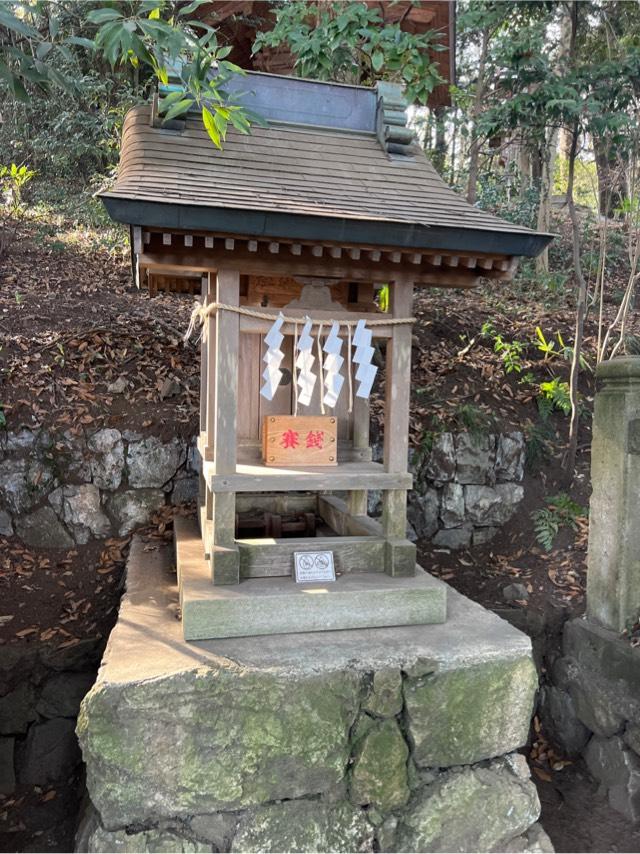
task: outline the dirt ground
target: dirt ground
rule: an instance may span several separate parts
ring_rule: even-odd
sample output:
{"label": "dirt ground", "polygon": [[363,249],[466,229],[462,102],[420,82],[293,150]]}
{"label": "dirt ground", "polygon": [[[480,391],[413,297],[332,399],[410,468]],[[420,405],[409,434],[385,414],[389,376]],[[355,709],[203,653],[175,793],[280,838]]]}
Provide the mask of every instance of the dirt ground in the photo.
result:
{"label": "dirt ground", "polygon": [[[23,425],[76,430],[109,426],[166,436],[195,434],[199,388],[197,347],[182,342],[192,303],[187,296],[162,294],[153,299],[132,287],[126,252],[101,243],[96,235],[35,221],[24,231],[20,243],[0,267],[0,308],[2,408],[9,430]],[[546,358],[535,346],[537,326],[549,340],[558,333],[570,341],[573,315],[565,300],[550,308],[526,296],[526,286],[491,285],[475,294],[425,290],[417,296],[412,381],[411,442],[420,451],[438,429],[524,430],[528,437],[540,420],[535,399],[538,383],[556,375],[565,380],[569,364],[560,357]],[[565,489],[578,504],[589,505],[590,412],[594,387],[592,374],[585,370],[581,382],[585,415],[581,422],[576,478],[568,488],[560,465],[567,443],[568,419],[561,412],[552,413],[541,457],[526,471],[525,499],[516,517],[486,546],[454,553],[420,541],[419,558],[425,568],[484,606],[519,617],[538,614],[556,633],[563,620],[583,612],[586,570],[587,519],[578,519],[577,530],[562,529],[549,553],[536,542],[531,513],[544,505],[545,498]],[[115,618],[129,540],[111,540],[59,554],[27,549],[15,538],[0,540],[0,612],[13,618],[0,624],[0,657],[7,646],[36,644],[71,645],[87,638],[106,638]],[[542,822],[558,851],[640,851],[640,833],[608,808],[581,762],[572,763],[540,749],[546,735],[533,731],[530,759],[543,806]],[[51,796],[47,790],[23,787],[11,798],[0,796],[0,851],[69,851],[83,782],[77,775]],[[499,335],[526,344],[520,371],[508,373],[491,335],[481,331],[488,321]],[[529,598],[507,606],[502,588],[515,580],[526,585]],[[153,521],[156,536],[171,537],[170,510]],[[381,388],[373,399],[374,421],[382,418]],[[586,352],[592,360],[595,329],[588,324]],[[168,379],[178,389],[165,396]],[[120,380],[123,392],[110,390]]]}

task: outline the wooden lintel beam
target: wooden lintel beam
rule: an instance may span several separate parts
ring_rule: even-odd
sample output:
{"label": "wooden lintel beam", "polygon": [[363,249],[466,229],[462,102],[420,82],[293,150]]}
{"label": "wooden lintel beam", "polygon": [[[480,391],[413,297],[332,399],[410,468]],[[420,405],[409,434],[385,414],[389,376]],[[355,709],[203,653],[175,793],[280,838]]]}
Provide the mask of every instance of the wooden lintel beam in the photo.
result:
{"label": "wooden lintel beam", "polygon": [[[374,282],[393,282],[400,276],[409,277],[418,286],[469,288],[477,285],[478,277],[470,271],[433,270],[428,267],[418,267],[401,264],[394,265],[384,260],[378,263],[363,259],[355,263],[347,259],[317,258],[310,253],[305,256],[274,256],[262,251],[251,253],[239,245],[232,253],[217,244],[213,252],[205,252],[196,250],[186,251],[181,247],[177,247],[171,252],[143,253],[140,257],[140,264],[145,266],[153,272],[184,275],[185,269],[206,273],[218,269],[234,269],[244,274],[267,276],[306,276]],[[507,278],[509,274],[493,270],[488,272],[490,278]]]}

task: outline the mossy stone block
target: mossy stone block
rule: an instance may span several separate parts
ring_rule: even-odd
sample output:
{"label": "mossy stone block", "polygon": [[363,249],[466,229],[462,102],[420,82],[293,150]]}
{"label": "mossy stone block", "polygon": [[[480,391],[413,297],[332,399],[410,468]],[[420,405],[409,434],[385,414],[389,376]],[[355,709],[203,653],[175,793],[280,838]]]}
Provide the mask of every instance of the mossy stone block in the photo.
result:
{"label": "mossy stone block", "polygon": [[509,752],[523,745],[527,739],[537,684],[537,673],[530,657],[511,660],[490,661],[443,672],[436,672],[417,679],[405,679],[404,691],[408,731],[413,745],[412,756],[419,767],[446,767],[473,763]]}
{"label": "mossy stone block", "polygon": [[403,706],[402,683],[402,675],[400,670],[394,669],[376,671],[373,676],[371,688],[363,704],[364,710],[379,717],[393,717],[401,712]]}
{"label": "mossy stone block", "polygon": [[[539,816],[540,806],[536,790],[532,782],[513,772],[503,760],[498,760],[485,767],[466,768],[441,775],[435,783],[426,787],[414,795],[399,824],[396,840],[396,851],[436,852],[493,851],[526,831]],[[507,846],[504,850],[515,850]]]}
{"label": "mossy stone block", "polygon": [[409,796],[407,772],[408,748],[396,720],[384,720],[375,724],[357,745],[351,776],[351,799],[356,804],[377,806],[383,813],[406,804]]}
{"label": "mossy stone block", "polygon": [[151,814],[161,817],[183,816],[223,809],[236,809],[269,801],[319,794],[338,784],[345,774],[350,753],[349,734],[357,713],[362,678],[349,672],[314,675],[292,682],[284,675],[212,669],[171,674],[162,679],[127,685],[125,697],[116,687],[99,684],[84,698],[77,729],[88,771],[88,787],[107,829],[145,820]]}
{"label": "mossy stone block", "polygon": [[247,812],[241,820],[231,850],[235,852],[282,852],[372,851],[373,831],[362,811],[345,804],[330,806],[314,801],[302,800],[270,805]]}

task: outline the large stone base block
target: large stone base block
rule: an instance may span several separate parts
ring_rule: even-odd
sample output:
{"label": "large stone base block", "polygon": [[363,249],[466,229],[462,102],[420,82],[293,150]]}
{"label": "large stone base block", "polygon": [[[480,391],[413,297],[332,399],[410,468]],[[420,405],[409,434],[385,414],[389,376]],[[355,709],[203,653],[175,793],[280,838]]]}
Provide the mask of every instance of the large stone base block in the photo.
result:
{"label": "large stone base block", "polygon": [[178,616],[177,586],[168,549],[145,550],[145,543],[135,538],[129,561],[126,593],[96,684],[84,701],[77,725],[95,814],[88,818],[78,839],[78,850],[159,851],[546,851],[552,848],[538,825],[539,805],[524,759],[513,752],[526,742],[537,683],[529,639],[495,616],[449,589],[447,621],[442,624],[185,642]]}

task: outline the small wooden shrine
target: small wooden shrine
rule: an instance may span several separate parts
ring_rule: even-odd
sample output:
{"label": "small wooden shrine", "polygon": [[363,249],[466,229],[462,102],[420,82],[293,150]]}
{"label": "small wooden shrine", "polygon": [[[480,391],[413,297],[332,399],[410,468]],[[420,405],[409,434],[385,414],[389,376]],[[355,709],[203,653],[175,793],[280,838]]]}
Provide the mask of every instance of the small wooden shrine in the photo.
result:
{"label": "small wooden shrine", "polygon": [[[446,588],[416,565],[416,548],[406,537],[406,502],[412,479],[408,466],[413,287],[473,288],[482,276],[500,288],[512,275],[519,256],[535,256],[550,239],[471,207],[444,184],[413,139],[399,88],[386,84],[370,89],[252,73],[238,83],[248,105],[270,123],[246,136],[231,131],[222,152],[212,146],[196,117],[164,127],[150,106],[133,108],[125,120],[119,173],[114,188],[100,194],[112,218],[131,225],[133,270],[139,287],[196,294],[201,299],[193,318],[202,324],[201,414],[198,447],[202,461],[199,523],[176,522],[177,565],[185,638],[194,639],[437,622],[446,620]],[[382,462],[373,461],[369,435],[371,386],[384,378],[384,446]],[[369,492],[382,492],[382,519],[368,516]],[[389,300],[383,312],[377,295],[382,285]]]}

